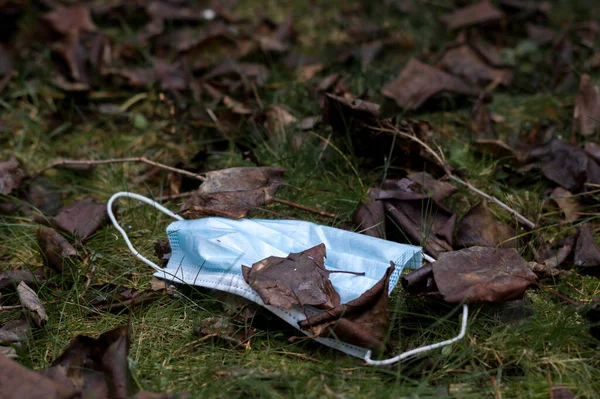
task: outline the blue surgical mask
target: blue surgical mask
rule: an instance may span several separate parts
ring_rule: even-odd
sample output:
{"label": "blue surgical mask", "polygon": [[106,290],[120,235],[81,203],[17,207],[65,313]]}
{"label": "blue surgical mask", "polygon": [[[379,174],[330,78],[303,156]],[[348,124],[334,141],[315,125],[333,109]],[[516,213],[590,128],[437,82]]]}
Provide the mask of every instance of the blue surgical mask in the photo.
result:
{"label": "blue surgical mask", "polygon": [[[297,329],[298,322],[320,311],[311,307],[284,309],[264,304],[262,300],[243,278],[241,265],[249,266],[270,256],[286,257],[291,253],[300,252],[323,243],[327,252],[325,267],[329,270],[364,272],[364,276],[336,273],[330,275],[330,279],[343,304],[357,298],[382,279],[392,260],[396,266],[389,283],[390,292],[396,287],[403,268],[417,268],[421,266],[422,252],[420,247],[392,242],[343,230],[298,220],[229,219],[216,217],[210,217],[193,220],[185,220],[148,198],[130,192],[121,192],[113,195],[107,205],[109,216],[113,224],[121,233],[130,249],[136,257],[156,270],[155,276],[177,282],[223,291],[243,297],[264,307]],[[133,198],[151,205],[177,220],[166,228],[172,252],[166,268],[160,267],[140,254],[132,245],[125,232],[118,224],[112,211],[112,202],[121,197]],[[354,356],[365,359],[374,364],[379,363],[370,360],[370,350],[327,338],[314,338],[319,342]]]}

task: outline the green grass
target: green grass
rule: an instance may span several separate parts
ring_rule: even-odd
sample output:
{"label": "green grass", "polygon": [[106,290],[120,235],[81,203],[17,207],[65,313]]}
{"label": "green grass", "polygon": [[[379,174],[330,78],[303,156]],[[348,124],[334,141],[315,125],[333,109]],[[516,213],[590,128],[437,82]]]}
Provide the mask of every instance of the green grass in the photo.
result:
{"label": "green grass", "polygon": [[[520,319],[509,305],[471,307],[467,337],[460,342],[390,368],[365,367],[360,361],[308,340],[287,341],[297,332],[265,313],[256,321],[257,333],[248,349],[232,348],[229,344],[196,336],[193,328],[206,317],[224,314],[224,307],[209,291],[181,286],[176,294],[119,314],[95,311],[88,303],[103,283],[146,290],[152,272],[133,257],[114,228],[105,227],[80,248],[88,261],[75,261],[64,275],[54,277],[38,290],[49,314],[49,324],[35,332],[20,352],[20,362],[37,370],[46,367],[65,349],[72,338],[80,334],[94,336],[130,321],[132,328],[130,364],[139,388],[155,391],[191,391],[193,397],[339,398],[494,397],[493,378],[505,398],[549,398],[549,385],[565,384],[581,397],[598,397],[600,378],[598,343],[587,331],[587,321],[570,305],[541,289],[528,291],[525,308],[529,316]],[[332,144],[324,148],[322,138],[330,137],[330,127],[319,127],[312,136],[292,128],[275,137],[267,138],[262,125],[241,124],[236,136],[224,141],[213,128],[198,125],[190,111],[171,118],[157,88],[116,91],[109,85],[85,103],[48,85],[47,72],[38,66],[26,64],[2,95],[0,119],[8,127],[0,134],[2,159],[14,154],[30,173],[37,171],[56,158],[101,159],[141,155],[166,164],[187,163],[201,150],[208,158],[199,165],[202,171],[253,164],[242,156],[237,145],[250,147],[259,165],[285,168],[285,182],[276,196],[338,215],[332,220],[276,204],[250,212],[253,218],[293,217],[352,230],[351,216],[369,188],[377,185],[384,176],[395,177],[402,173],[391,160],[403,156],[391,150],[391,158],[374,167],[352,153],[345,138],[333,135]],[[448,7],[436,1],[422,13],[407,18],[390,4],[367,8],[365,18],[395,30],[413,46],[387,52],[365,72],[358,66],[333,66],[309,81],[299,82],[275,63],[267,85],[259,90],[263,104],[286,106],[297,119],[321,113],[311,86],[329,72],[348,72],[347,85],[355,95],[369,88],[374,102],[385,102],[378,90],[412,56],[426,50],[437,51],[447,39],[434,18]],[[428,121],[445,135],[439,143],[448,162],[467,171],[471,182],[534,220],[542,213],[546,225],[532,233],[519,231],[522,256],[532,259],[528,241],[535,246],[548,239],[561,237],[575,226],[560,224],[560,214],[543,203],[551,186],[540,174],[521,179],[501,171],[503,161],[477,155],[469,144],[469,104],[463,108],[449,102],[444,110],[410,115]],[[140,182],[138,177],[148,170],[143,164],[101,165],[88,174],[53,169],[45,175],[66,203],[89,196],[105,201],[115,191],[126,190],[157,197],[168,184],[166,171]],[[452,337],[458,332],[458,309],[431,298],[408,298],[400,288],[392,296],[392,335],[401,351]],[[505,117],[497,130],[507,140],[540,122],[557,124],[556,135],[570,135],[572,93],[554,95],[548,92],[525,93],[509,88],[496,93],[489,109]],[[290,11],[295,17],[301,49],[329,56],[332,44],[353,42],[343,35],[344,19],[340,15],[343,2],[320,3],[316,15],[309,2],[260,1],[266,14],[281,22]],[[42,267],[35,236],[38,227],[27,214],[0,215],[1,269]],[[169,219],[147,207],[122,199],[119,218],[139,251],[152,255],[155,239],[164,238]],[[588,302],[600,292],[600,284],[594,276],[572,276],[565,280],[545,283],[568,297]],[[91,112],[101,103],[125,104],[141,93],[145,94],[128,108],[128,119]],[[552,19],[555,26],[565,26],[583,8],[559,0]],[[480,199],[461,187],[449,204],[460,216]],[[111,38],[126,37],[136,30],[125,23],[110,29]],[[255,2],[242,1],[240,15],[254,18]],[[0,311],[0,324],[19,317],[20,310]],[[2,304],[18,303],[16,293],[2,292]],[[511,217],[498,208],[491,208],[499,219],[509,223]],[[38,59],[50,63],[50,53],[39,46]],[[384,112],[396,115],[402,113],[387,101]],[[148,49],[139,48],[140,65],[147,61]],[[589,207],[588,221],[597,218],[597,207]],[[303,135],[300,148],[293,148],[295,135]],[[179,210],[180,201],[168,202],[169,209]],[[31,16],[24,19],[23,24],[33,21]]]}

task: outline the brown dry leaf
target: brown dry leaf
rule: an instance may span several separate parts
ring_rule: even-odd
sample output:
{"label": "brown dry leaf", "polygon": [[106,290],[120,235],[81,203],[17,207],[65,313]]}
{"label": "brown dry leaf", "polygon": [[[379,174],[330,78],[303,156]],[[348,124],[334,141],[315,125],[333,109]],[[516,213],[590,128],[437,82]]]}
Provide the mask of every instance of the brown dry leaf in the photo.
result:
{"label": "brown dry leaf", "polygon": [[163,90],[184,90],[188,88],[188,83],[181,69],[179,63],[172,64],[163,59],[157,58],[153,58],[153,67],[149,68],[115,69],[107,69],[106,74],[114,76],[119,76],[125,79],[128,85],[135,88],[145,88],[150,85],[158,83]]}
{"label": "brown dry leaf", "polygon": [[595,160],[595,161],[600,162],[600,147],[597,143],[591,142],[586,142],[584,146],[584,150],[588,156],[589,156]]}
{"label": "brown dry leaf", "polygon": [[[378,199],[384,201],[384,206],[389,215],[401,229],[403,236],[408,238],[413,243],[422,244],[427,253],[436,257],[442,252],[452,250],[452,237],[456,221],[456,216],[438,202],[433,199],[433,195],[442,198],[453,193],[455,189],[446,188],[434,190],[431,182],[424,184],[406,178],[395,180],[388,180],[384,181],[380,190]],[[419,180],[423,179],[412,176]]]}
{"label": "brown dry leaf", "polygon": [[463,217],[459,223],[456,238],[455,248],[482,247],[516,248],[517,242],[513,239],[516,234],[512,228],[496,220],[493,214],[488,207],[487,201],[483,200],[478,204],[470,209]]}
{"label": "brown dry leaf", "polygon": [[573,196],[571,192],[561,187],[556,187],[550,195],[550,198],[555,201],[565,216],[565,222],[569,223],[574,221],[579,218],[579,201]]}
{"label": "brown dry leaf", "polygon": [[419,186],[420,186],[420,192],[431,198],[436,202],[440,203],[442,201],[458,192],[458,189],[449,183],[444,181],[434,179],[432,176],[425,172],[407,174],[407,178],[411,180]]}
{"label": "brown dry leaf", "polygon": [[532,151],[531,155],[541,160],[543,173],[548,179],[558,184],[573,193],[580,193],[584,188],[584,183],[589,182],[596,182],[600,183],[600,176],[598,176],[598,164],[586,154],[583,150],[560,139],[555,139],[546,145]]}
{"label": "brown dry leaf", "polygon": [[105,311],[114,313],[118,313],[124,310],[130,310],[141,305],[151,302],[173,291],[173,286],[166,287],[163,290],[156,282],[150,288],[142,291],[129,287],[116,286],[109,284],[103,286],[95,287],[97,290],[88,294],[89,300],[88,305],[99,311]]}
{"label": "brown dry leaf", "polygon": [[129,398],[137,391],[128,366],[129,336],[129,326],[122,326],[102,334],[96,339],[85,336],[77,336],[70,344],[63,354],[56,359],[49,368],[40,372],[40,374],[80,393],[83,397],[104,398]]}
{"label": "brown dry leaf", "polygon": [[475,4],[464,7],[454,11],[454,12],[442,15],[439,19],[447,28],[452,30],[469,26],[493,22],[497,22],[501,20],[505,17],[504,13],[493,6],[489,1],[485,0]]}
{"label": "brown dry leaf", "polygon": [[[56,216],[48,220],[51,225],[56,228],[75,236],[78,241],[83,241],[96,232],[108,221],[108,216],[105,203],[97,203],[93,202],[92,198],[87,198],[83,200],[77,201],[61,209]],[[40,223],[46,223],[46,219],[36,218],[36,221]]]}
{"label": "brown dry leaf", "polygon": [[568,388],[566,386],[560,385],[556,385],[558,386],[553,386],[551,390],[551,398],[554,399],[576,399],[577,396]]}
{"label": "brown dry leaf", "polygon": [[45,266],[51,268],[60,273],[64,270],[69,258],[77,256],[77,250],[70,244],[68,240],[55,230],[51,228],[41,227],[36,233],[39,248],[42,255]]}
{"label": "brown dry leaf", "polygon": [[245,280],[257,293],[266,304],[290,310],[293,306],[312,306],[322,309],[331,309],[340,304],[340,298],[329,279],[329,274],[339,272],[325,270],[324,259],[326,255],[326,249],[323,243],[299,253],[290,253],[287,258],[271,256],[256,263],[250,267],[243,265],[242,270]]}
{"label": "brown dry leaf", "polygon": [[0,78],[13,73],[14,68],[13,63],[13,58],[5,46],[0,43]]}
{"label": "brown dry leaf", "polygon": [[536,25],[529,23],[525,25],[526,27],[528,37],[540,46],[551,42],[559,36],[558,32],[548,27],[541,25]]}
{"label": "brown dry leaf", "polygon": [[29,324],[25,318],[21,318],[5,323],[0,329],[0,344],[9,345],[21,346],[22,342],[27,340],[28,336],[30,333],[30,328]]}
{"label": "brown dry leaf", "polygon": [[21,282],[25,282],[29,286],[37,286],[42,284],[46,282],[43,269],[39,268],[34,270],[33,272],[29,270],[7,270],[0,273],[0,288],[13,287],[17,287]]}
{"label": "brown dry leaf", "polygon": [[479,97],[473,108],[470,115],[470,122],[472,138],[475,139],[492,139],[497,137],[492,118],[487,106],[482,96]]}
{"label": "brown dry leaf", "polygon": [[555,243],[547,242],[540,247],[536,254],[536,261],[542,264],[551,270],[556,268],[564,262],[571,252],[576,242],[577,235],[573,234],[561,239]]}
{"label": "brown dry leaf", "polygon": [[327,93],[325,96],[325,106],[323,112],[323,122],[332,126],[335,131],[343,133],[357,130],[365,126],[375,126],[376,122],[379,118],[380,105],[357,98],[353,99],[349,99],[331,94]]}
{"label": "brown dry leaf", "polygon": [[95,32],[97,29],[92,20],[89,8],[82,6],[73,6],[71,7],[59,7],[52,11],[42,15],[42,19],[44,20],[57,32],[64,35],[77,35],[81,32]]}
{"label": "brown dry leaf", "polygon": [[360,204],[353,217],[353,221],[357,226],[358,230],[363,234],[379,238],[385,239],[386,235],[386,223],[384,205],[383,201],[379,201],[377,198],[379,197],[378,189],[372,188],[369,191],[369,198],[368,202]]}
{"label": "brown dry leaf", "polygon": [[202,337],[202,338],[213,337],[229,343],[235,348],[245,348],[247,343],[255,332],[254,328],[245,328],[235,325],[229,317],[215,316],[201,320],[194,329],[194,333]]}
{"label": "brown dry leaf", "polygon": [[401,281],[402,286],[409,294],[416,295],[431,292],[436,292],[438,291],[433,274],[432,264],[428,264],[402,276]]}
{"label": "brown dry leaf", "polygon": [[272,105],[265,111],[266,117],[265,126],[270,135],[270,136],[279,135],[283,135],[288,130],[290,126],[294,125],[298,120],[285,108],[280,106]]}
{"label": "brown dry leaf", "polygon": [[380,352],[384,351],[386,347],[385,341],[390,327],[389,312],[389,279],[396,267],[391,261],[390,266],[382,278],[372,287],[356,299],[330,310],[325,311],[299,322],[300,328],[322,337],[332,337],[348,343]]}
{"label": "brown dry leaf", "polygon": [[24,173],[20,166],[18,161],[14,157],[6,161],[0,163],[0,193],[5,195],[9,195],[19,188],[24,177]]}
{"label": "brown dry leaf", "polygon": [[22,280],[17,287],[17,291],[21,305],[29,317],[37,327],[42,327],[47,323],[48,317],[43,306],[36,293],[25,283]]}
{"label": "brown dry leaf", "polygon": [[0,374],[0,392],[3,398],[8,399],[44,398],[49,399],[71,399],[75,398],[77,393],[74,389],[63,385],[32,370],[30,370],[0,353],[0,370],[3,370]]}
{"label": "brown dry leaf", "polygon": [[283,180],[283,169],[268,167],[240,167],[208,172],[205,180],[199,188],[186,202],[181,211],[182,215],[187,218],[197,218],[207,216],[221,216],[236,219],[244,217],[249,210],[269,203],[272,197]]}
{"label": "brown dry leaf", "polygon": [[429,99],[444,92],[448,92],[470,96],[478,95],[478,91],[474,88],[460,79],[441,70],[423,63],[413,58],[409,62],[396,79],[386,85],[382,89],[382,94],[395,100],[398,105],[408,110],[418,108]]}
{"label": "brown dry leaf", "polygon": [[235,76],[236,78],[244,80],[249,79],[255,82],[259,86],[264,84],[268,78],[269,74],[268,68],[262,64],[238,62],[228,59],[223,61],[202,77],[205,80],[210,80],[219,77]]}
{"label": "brown dry leaf", "polygon": [[495,139],[489,139],[481,138],[473,141],[473,146],[477,152],[490,156],[494,158],[501,158],[507,161],[516,157],[515,151],[508,145],[501,140]]}
{"label": "brown dry leaf", "polygon": [[482,302],[499,303],[521,298],[529,286],[538,283],[537,277],[529,267],[526,261],[513,249],[500,249],[485,247],[473,247],[457,251],[443,253],[433,265],[433,271],[436,283],[445,301],[449,303],[474,302]]}
{"label": "brown dry leaf", "polygon": [[584,225],[578,228],[578,235],[574,257],[575,265],[582,267],[592,267],[600,265],[600,246],[597,244],[591,229],[588,225]]}
{"label": "brown dry leaf", "polygon": [[573,116],[574,120],[573,129],[585,136],[589,136],[597,132],[600,125],[600,92],[597,86],[592,81],[590,76],[586,74],[582,74],[580,82],[580,89],[575,98],[575,106]]}
{"label": "brown dry leaf", "polygon": [[501,83],[507,85],[512,81],[513,75],[513,71],[508,68],[495,67],[489,64],[486,59],[478,51],[468,44],[464,44],[447,49],[442,54],[439,63],[440,67],[456,76],[460,77],[471,84],[484,87],[491,83]]}

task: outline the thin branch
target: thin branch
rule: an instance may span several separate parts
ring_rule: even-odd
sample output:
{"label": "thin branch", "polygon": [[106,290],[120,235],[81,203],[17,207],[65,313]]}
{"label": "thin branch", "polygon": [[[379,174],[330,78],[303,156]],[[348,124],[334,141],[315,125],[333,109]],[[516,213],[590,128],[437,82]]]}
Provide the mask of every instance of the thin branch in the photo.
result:
{"label": "thin branch", "polygon": [[290,207],[296,208],[322,216],[331,218],[335,218],[338,217],[334,214],[327,212],[321,211],[304,206],[290,201],[277,198],[272,198],[272,201],[278,203],[286,205]]}
{"label": "thin branch", "polygon": [[55,161],[38,172],[31,176],[31,180],[33,180],[47,171],[47,170],[61,166],[78,165],[98,165],[118,163],[123,163],[136,162],[143,163],[190,177],[202,181],[206,179],[204,176],[178,168],[172,167],[158,162],[152,161],[143,156],[141,157],[117,158],[101,160],[75,160],[63,159]]}
{"label": "thin branch", "polygon": [[392,129],[377,127],[371,127],[375,130],[387,132],[400,135],[414,141],[423,147],[423,149],[429,153],[439,164],[443,168],[449,179],[451,179],[484,198],[494,203],[514,216],[522,223],[530,229],[535,229],[535,224],[515,210],[510,207],[495,197],[489,195],[473,186],[473,185],[453,175],[450,171],[447,165],[437,152],[434,150],[422,140],[415,135],[400,131],[400,130],[394,127]]}

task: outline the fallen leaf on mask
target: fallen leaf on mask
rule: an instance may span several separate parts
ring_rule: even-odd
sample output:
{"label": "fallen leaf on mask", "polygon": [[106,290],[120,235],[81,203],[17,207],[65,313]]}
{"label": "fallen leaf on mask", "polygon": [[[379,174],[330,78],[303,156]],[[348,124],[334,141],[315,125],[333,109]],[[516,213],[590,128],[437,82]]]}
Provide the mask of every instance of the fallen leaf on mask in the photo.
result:
{"label": "fallen leaf on mask", "polygon": [[582,74],[580,82],[580,89],[575,98],[575,105],[573,117],[574,121],[573,128],[585,136],[589,136],[597,132],[600,125],[600,92],[597,86],[592,81],[590,76],[586,74]]}
{"label": "fallen leaf on mask", "polygon": [[551,192],[550,197],[558,206],[564,214],[565,218],[564,219],[565,222],[573,222],[579,218],[579,201],[567,190],[561,187],[557,187]]}
{"label": "fallen leaf on mask", "polygon": [[356,299],[298,322],[300,328],[322,337],[332,337],[347,343],[352,344],[378,352],[383,352],[386,347],[386,338],[390,327],[389,312],[389,298],[388,294],[390,277],[395,269],[394,263],[390,261],[390,266],[382,278],[372,287]]}
{"label": "fallen leaf on mask", "polygon": [[51,228],[42,227],[36,232],[36,236],[42,257],[44,261],[44,265],[60,273],[64,271],[65,265],[69,263],[69,258],[77,256],[77,250],[70,244],[68,240],[55,230]]}
{"label": "fallen leaf on mask", "polygon": [[105,203],[96,203],[90,198],[77,201],[61,209],[55,217],[51,218],[47,221],[43,218],[35,218],[36,221],[43,224],[49,223],[51,226],[75,236],[78,241],[83,241],[96,232],[108,221],[108,216]]}
{"label": "fallen leaf on mask", "polygon": [[505,17],[504,13],[493,6],[488,0],[461,8],[451,13],[445,14],[439,17],[440,20],[447,28],[452,30],[469,26],[500,21]]}
{"label": "fallen leaf on mask", "polygon": [[378,189],[371,188],[369,191],[369,198],[368,202],[360,204],[353,217],[353,221],[357,225],[357,229],[363,234],[379,238],[385,239],[386,233],[386,224],[384,204],[383,202],[378,200]]}
{"label": "fallen leaf on mask", "polygon": [[[252,287],[266,304],[290,310],[293,306],[312,306],[322,309],[331,309],[340,304],[340,298],[329,279],[330,273],[342,273],[338,271],[330,271],[325,269],[324,262],[326,255],[326,249],[323,243],[299,253],[291,253],[285,258],[272,256],[255,263],[250,267],[243,265],[242,270],[245,281]],[[353,274],[362,275],[361,273],[343,272]]]}
{"label": "fallen leaf on mask", "polygon": [[429,99],[442,93],[447,92],[455,94],[470,96],[478,95],[478,91],[460,79],[439,69],[425,64],[413,58],[409,62],[396,79],[383,87],[382,92],[384,96],[394,99],[399,106],[409,110],[418,108]]}
{"label": "fallen leaf on mask", "polygon": [[488,207],[487,201],[483,200],[467,212],[459,222],[455,246],[456,248],[485,247],[516,248],[517,244],[516,240],[513,239],[517,233],[512,228],[496,220],[493,214]]}
{"label": "fallen leaf on mask", "polygon": [[268,167],[240,167],[208,172],[205,180],[201,185],[186,202],[183,207],[181,213],[185,218],[198,218],[208,216],[221,216],[236,219],[244,217],[249,210],[268,204],[283,180],[283,169]]}
{"label": "fallen leaf on mask", "polygon": [[445,301],[449,303],[475,302],[501,303],[521,298],[529,286],[538,283],[537,277],[529,267],[526,261],[513,249],[500,249],[485,247],[473,247],[457,251],[443,253],[433,265],[433,271],[436,283]]}
{"label": "fallen leaf on mask", "polygon": [[597,244],[591,229],[588,225],[584,225],[578,228],[578,234],[574,257],[574,262],[576,266],[585,267],[592,267],[600,265],[600,246]]}
{"label": "fallen leaf on mask", "polygon": [[37,327],[41,327],[45,325],[48,320],[48,317],[42,304],[37,295],[27,284],[22,281],[17,287],[17,291],[20,302],[29,317]]}

